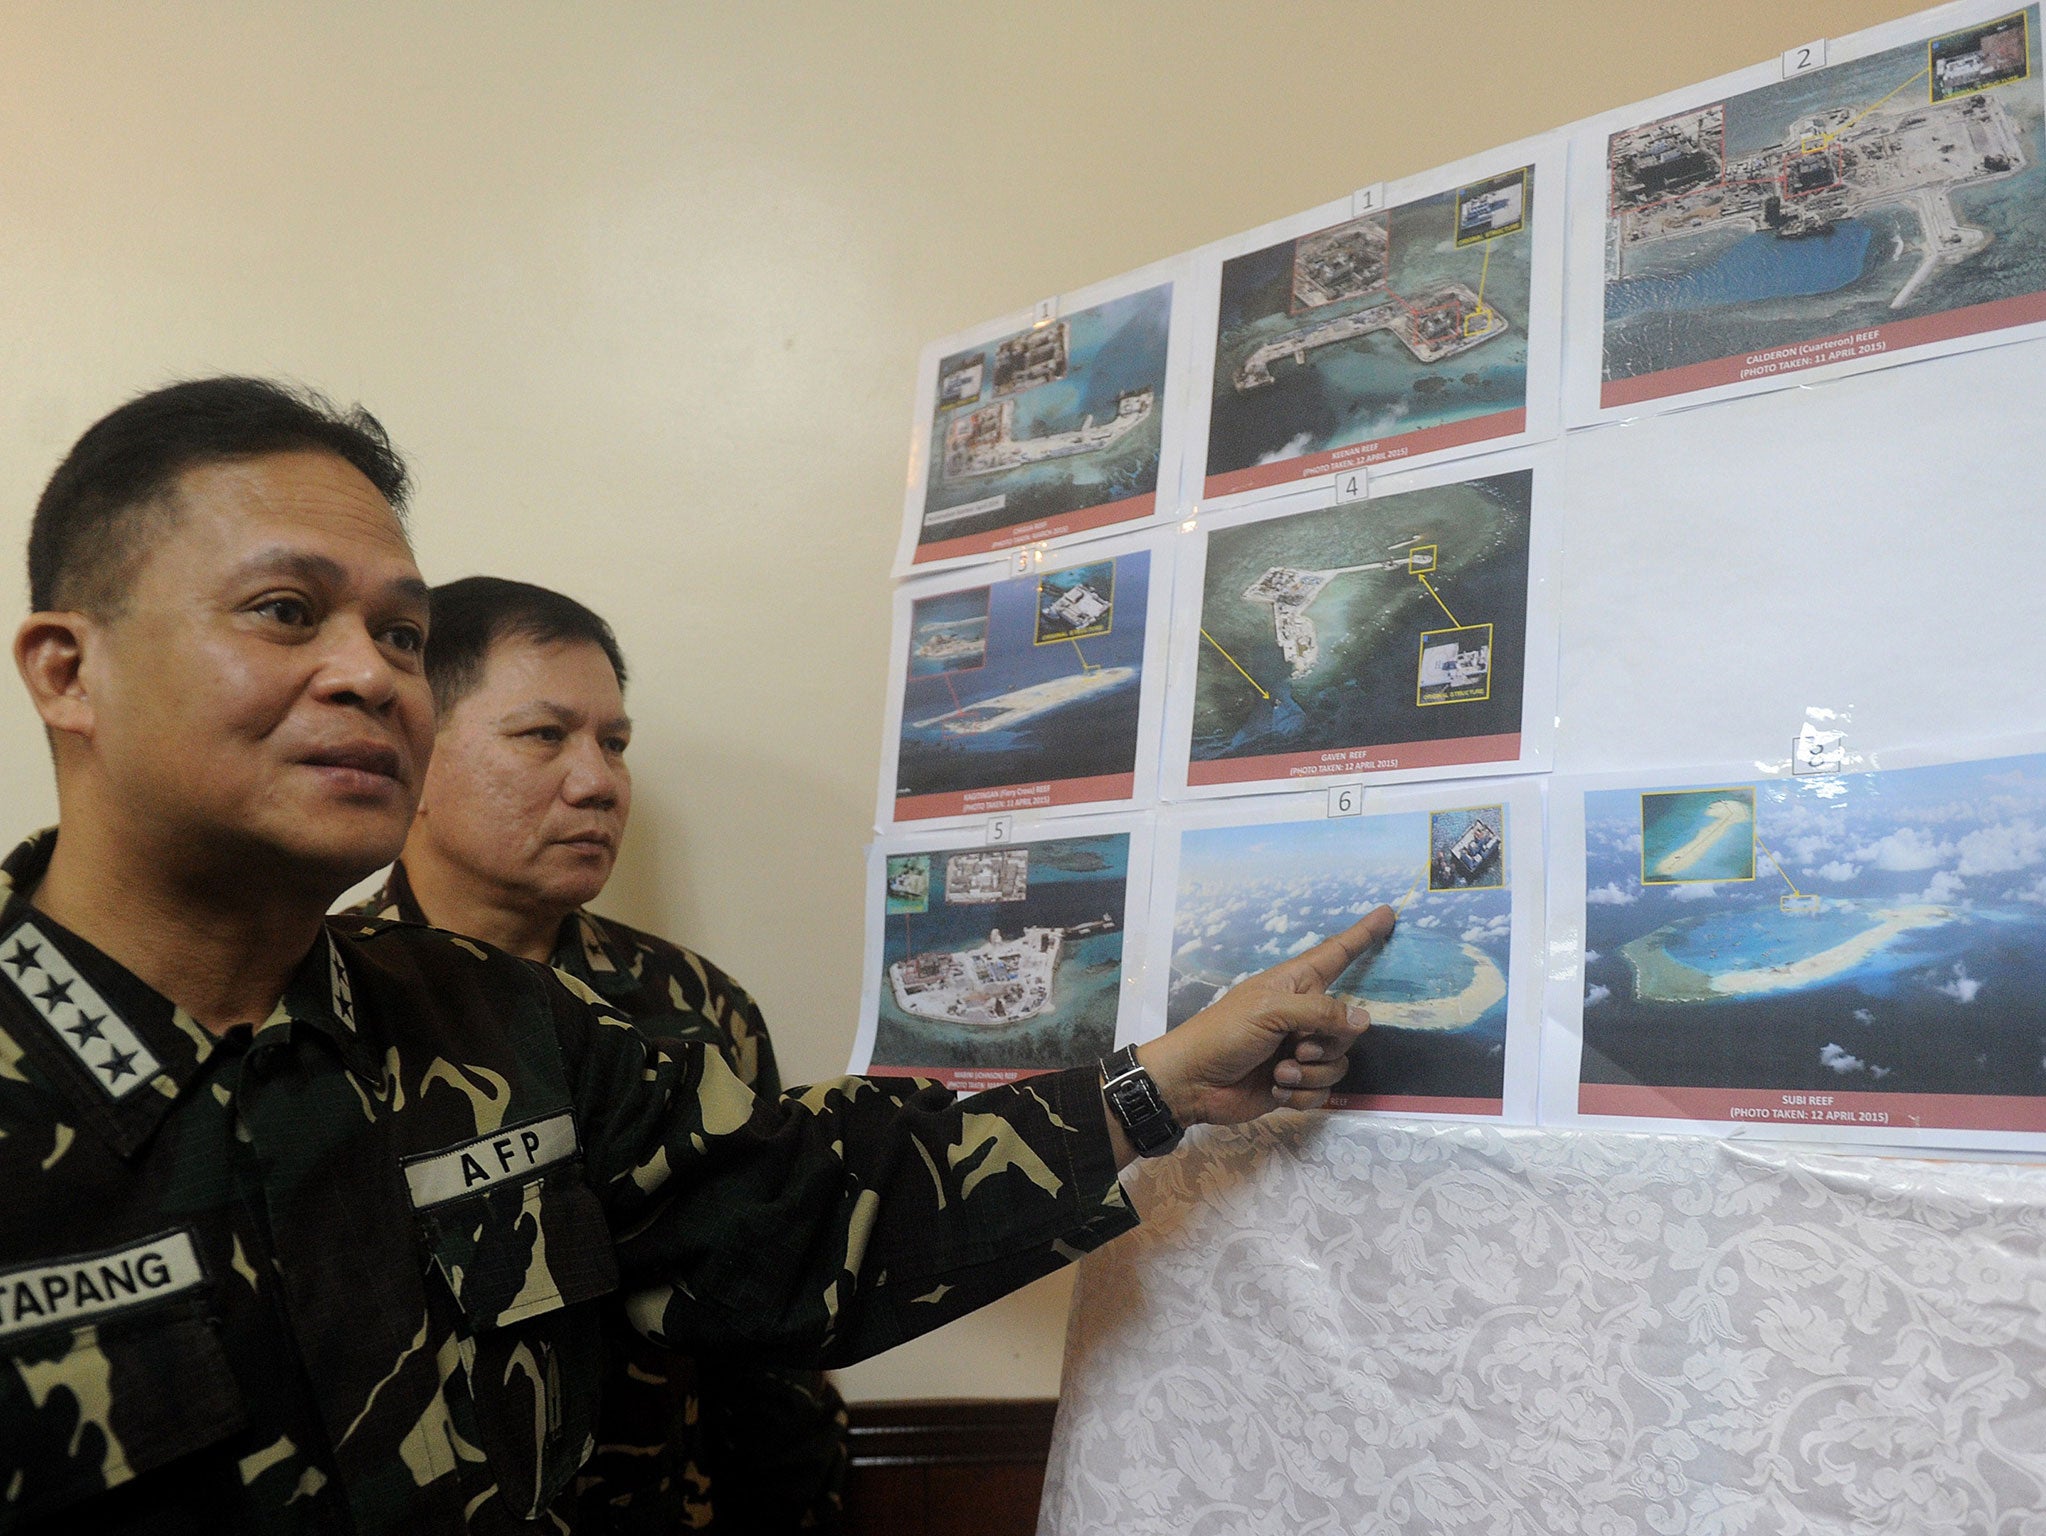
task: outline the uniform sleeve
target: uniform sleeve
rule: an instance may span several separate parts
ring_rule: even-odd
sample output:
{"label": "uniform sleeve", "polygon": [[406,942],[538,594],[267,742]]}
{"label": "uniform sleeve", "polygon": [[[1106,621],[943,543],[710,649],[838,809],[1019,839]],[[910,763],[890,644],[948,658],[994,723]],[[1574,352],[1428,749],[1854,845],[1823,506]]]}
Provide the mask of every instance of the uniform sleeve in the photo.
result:
{"label": "uniform sleeve", "polygon": [[719,1520],[740,1531],[841,1530],[844,1487],[849,1464],[848,1421],[844,1403],[822,1372],[735,1362],[699,1362],[703,1437]]}
{"label": "uniform sleeve", "polygon": [[1137,1223],[1117,1180],[1095,1074],[1087,1069],[1044,1076],[965,1099],[916,1079],[845,1078],[758,1100],[715,1051],[696,1043],[653,1040],[555,982],[549,986],[582,1132],[586,1171],[611,1223],[632,1324],[654,1340],[713,1359],[722,1353],[810,1367],[851,1364],[949,1322],[1066,1264]]}

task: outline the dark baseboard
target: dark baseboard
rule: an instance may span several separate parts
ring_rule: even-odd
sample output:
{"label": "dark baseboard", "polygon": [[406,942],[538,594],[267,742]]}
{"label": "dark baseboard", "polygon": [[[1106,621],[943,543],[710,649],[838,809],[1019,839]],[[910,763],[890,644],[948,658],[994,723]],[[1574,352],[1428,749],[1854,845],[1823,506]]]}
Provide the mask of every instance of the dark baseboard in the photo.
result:
{"label": "dark baseboard", "polygon": [[857,1536],[1033,1536],[1057,1405],[1054,1400],[917,1400],[849,1405],[851,1465],[846,1496],[846,1531]]}

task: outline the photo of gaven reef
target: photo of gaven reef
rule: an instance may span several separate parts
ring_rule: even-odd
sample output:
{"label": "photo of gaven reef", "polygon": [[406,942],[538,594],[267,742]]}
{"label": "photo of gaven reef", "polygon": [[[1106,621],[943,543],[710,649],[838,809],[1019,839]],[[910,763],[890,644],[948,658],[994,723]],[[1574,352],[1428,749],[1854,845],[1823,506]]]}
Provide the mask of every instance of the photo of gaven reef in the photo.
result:
{"label": "photo of gaven reef", "polygon": [[[1204,637],[1196,670],[1189,776],[1198,784],[1201,764],[1288,757],[1331,750],[1510,736],[1521,731],[1532,474],[1516,471],[1468,482],[1425,489],[1219,529],[1209,536],[1201,618]],[[1436,674],[1445,634],[1452,664],[1473,657],[1464,673]]]}
{"label": "photo of gaven reef", "polygon": [[1586,794],[1586,979],[1582,1081],[1587,1084],[2040,1097],[2046,1089],[2046,757],[2020,758],[1685,791],[1600,790]]}
{"label": "photo of gaven reef", "polygon": [[1381,211],[1226,261],[1222,267],[1219,330],[1213,371],[1207,494],[1218,495],[1275,481],[1258,470],[1350,447],[1525,408],[1532,167]]}
{"label": "photo of gaven reef", "polygon": [[916,1073],[942,1069],[1013,1069],[1030,1074],[1089,1063],[1112,1052],[1122,983],[1128,852],[1126,833],[932,853],[927,909],[920,912],[895,911],[886,920],[872,1070]]}
{"label": "photo of gaven reef", "polygon": [[1614,134],[1608,144],[1604,373],[1607,383],[2027,296],[2046,291],[2046,166],[2042,161],[2038,10],[2034,6],[1992,25],[1838,64]]}

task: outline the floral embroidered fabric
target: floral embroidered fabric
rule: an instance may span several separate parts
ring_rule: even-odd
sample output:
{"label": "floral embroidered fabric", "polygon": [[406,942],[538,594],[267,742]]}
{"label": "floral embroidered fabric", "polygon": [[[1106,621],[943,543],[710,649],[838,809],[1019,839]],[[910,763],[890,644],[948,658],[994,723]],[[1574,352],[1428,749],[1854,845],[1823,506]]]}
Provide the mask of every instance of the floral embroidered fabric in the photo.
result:
{"label": "floral embroidered fabric", "polygon": [[1134,1169],[1128,1182],[1145,1224],[1081,1265],[1039,1536],[1235,1533],[1731,1533],[1822,1530],[2046,1532],[2046,1171],[2007,1164],[1914,1162],[1714,1139],[1283,1117],[1281,1123],[1193,1133],[1179,1154]]}

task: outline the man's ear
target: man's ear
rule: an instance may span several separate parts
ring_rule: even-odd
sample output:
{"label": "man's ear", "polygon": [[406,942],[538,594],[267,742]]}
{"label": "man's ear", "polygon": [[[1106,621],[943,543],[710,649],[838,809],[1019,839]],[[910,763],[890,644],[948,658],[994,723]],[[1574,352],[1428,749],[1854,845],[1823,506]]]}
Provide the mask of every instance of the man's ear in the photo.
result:
{"label": "man's ear", "polygon": [[52,612],[33,613],[22,625],[15,636],[14,657],[19,672],[45,725],[52,731],[89,738],[97,724],[93,705],[87,694],[82,675],[86,648],[98,638],[92,618],[79,612]]}

